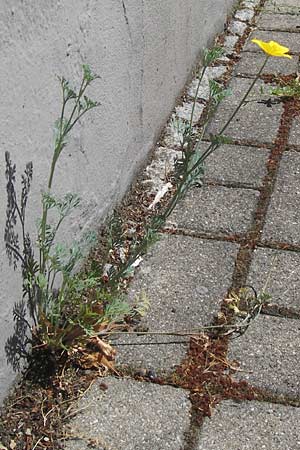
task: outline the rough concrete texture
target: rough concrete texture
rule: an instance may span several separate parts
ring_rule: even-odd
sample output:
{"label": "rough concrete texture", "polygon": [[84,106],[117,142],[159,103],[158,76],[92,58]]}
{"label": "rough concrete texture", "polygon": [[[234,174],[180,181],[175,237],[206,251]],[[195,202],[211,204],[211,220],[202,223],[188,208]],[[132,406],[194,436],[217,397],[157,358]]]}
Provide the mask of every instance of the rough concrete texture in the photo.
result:
{"label": "rough concrete texture", "polygon": [[245,334],[237,339],[231,341],[229,348],[229,360],[235,360],[239,362],[241,371],[236,373],[235,378],[247,380],[251,385],[276,394],[292,396],[294,398],[300,398],[300,381],[299,374],[300,354],[299,350],[300,346],[299,324],[299,320],[284,319],[267,316],[261,316],[251,323]]}
{"label": "rough concrete texture", "polygon": [[166,174],[173,170],[175,160],[181,157],[181,152],[175,150],[171,148],[161,147],[157,147],[154,156],[150,164],[146,168],[145,180],[143,180],[143,183],[152,194],[156,194],[167,183]]}
{"label": "rough concrete texture", "polygon": [[300,409],[289,406],[256,402],[247,402],[241,403],[230,401],[226,401],[218,405],[211,419],[206,419],[200,434],[199,443],[197,450],[300,450],[300,435],[299,431]]}
{"label": "rough concrete texture", "polygon": [[300,146],[300,118],[298,117],[293,120],[293,121],[290,132],[288,144],[291,145]]}
{"label": "rough concrete texture", "polygon": [[[101,77],[88,94],[101,103],[74,131],[69,145],[61,157],[54,182],[56,193],[77,192],[83,200],[81,208],[62,230],[61,239],[71,241],[74,236],[96,225],[122,196],[145,158],[184,85],[200,51],[206,47],[216,33],[222,29],[233,0],[186,0],[183,7],[182,0],[141,0],[105,2],[96,0],[48,1],[41,7],[36,2],[13,0],[7,2],[0,0],[1,14],[0,21],[1,57],[2,65],[0,89],[1,93],[0,119],[2,124],[0,135],[3,150],[9,150],[21,173],[27,161],[33,161],[34,169],[33,191],[28,207],[29,230],[34,234],[36,221],[40,214],[40,191],[45,189],[53,143],[53,125],[60,113],[60,88],[55,75],[63,75],[78,87],[81,74],[81,65],[88,62]],[[0,342],[0,401],[12,374],[7,368],[3,351],[4,343],[12,331],[12,304],[21,298],[21,277],[9,269],[1,240],[0,249],[1,280],[0,285],[0,320],[2,332]],[[0,204],[0,230],[4,230],[6,201],[3,193]],[[4,192],[4,158],[1,158],[2,187]]]}
{"label": "rough concrete texture", "polygon": [[263,232],[263,240],[272,240],[296,244],[300,244],[299,224],[300,218],[300,154],[295,152],[286,152],[282,158],[276,183],[267,215],[266,222]]}
{"label": "rough concrete texture", "polygon": [[250,35],[246,44],[244,48],[245,51],[262,52],[257,45],[251,42],[252,39],[256,38],[267,42],[271,40],[275,41],[289,48],[291,52],[296,54],[300,52],[299,47],[299,33],[290,33],[286,32],[272,31],[254,30]]}
{"label": "rough concrete texture", "polygon": [[244,184],[248,187],[257,187],[261,186],[266,170],[266,165],[269,153],[266,149],[251,147],[231,145],[222,145],[206,160],[204,168],[204,182],[229,183],[240,183]]}
{"label": "rough concrete texture", "polygon": [[188,122],[191,118],[191,114],[194,106],[193,119],[193,125],[195,125],[199,120],[204,109],[204,105],[197,103],[196,102],[195,106],[193,101],[189,101],[191,102],[185,102],[180,106],[176,107],[175,111],[177,116],[178,117]]}
{"label": "rough concrete texture", "polygon": [[[217,79],[224,75],[227,70],[226,66],[216,66],[206,69],[206,70],[199,89],[197,97],[199,99],[203,99],[207,100],[209,97],[209,81],[213,79]],[[188,87],[187,92],[190,97],[195,98],[199,82],[199,78],[194,78],[190,86]]]}
{"label": "rough concrete texture", "polygon": [[260,2],[260,0],[242,0],[239,6],[241,7],[239,8],[251,8],[251,9],[256,7],[259,6]]}
{"label": "rough concrete texture", "polygon": [[[269,85],[267,86],[262,83],[257,83],[248,99],[250,101],[240,109],[229,125],[223,133],[233,139],[240,140],[249,140],[258,143],[273,143],[276,137],[282,111],[282,105],[276,103],[269,108],[263,100],[271,98],[268,94]],[[229,84],[232,94],[225,99],[218,108],[213,120],[208,129],[208,133],[216,134],[221,132],[227,121],[231,116],[240,102],[253,80],[245,78],[234,78]],[[264,86],[266,93],[263,97],[259,91],[261,86]],[[256,101],[257,97],[261,99]]]}
{"label": "rough concrete texture", "polygon": [[271,296],[269,302],[288,307],[292,307],[300,311],[300,299],[299,295],[300,289],[300,254],[296,252],[257,248],[254,253],[247,284],[251,285],[259,292],[265,292]]}
{"label": "rough concrete texture", "polygon": [[[230,281],[238,246],[230,243],[207,241],[195,238],[168,235],[163,237],[153,248],[142,265],[133,284],[130,295],[132,297],[144,291],[149,299],[151,308],[142,324],[147,326],[150,331],[166,331],[191,330],[211,323],[214,315],[219,312],[220,304],[230,286]],[[125,340],[117,339],[121,343],[133,342],[138,344],[149,341],[150,345],[126,346],[119,346],[118,351],[117,362],[121,364],[128,364],[134,367],[143,367],[166,370],[171,369],[180,362],[185,353],[186,346],[175,344],[153,346],[151,342],[165,342],[184,341],[184,337],[166,337],[162,336],[145,338],[141,337],[128,336]]]}
{"label": "rough concrete texture", "polygon": [[231,33],[236,34],[239,36],[242,36],[247,27],[247,24],[238,20],[235,20],[231,22],[229,27],[228,28],[228,29]]}
{"label": "rough concrete texture", "polygon": [[254,15],[254,10],[248,9],[241,9],[236,12],[235,17],[237,19],[245,22],[249,22],[253,19]]}
{"label": "rough concrete texture", "polygon": [[284,12],[292,14],[300,14],[300,10],[299,1],[297,0],[267,0],[264,6],[264,10],[267,11],[278,13],[284,13]]}
{"label": "rough concrete texture", "polygon": [[260,16],[256,24],[258,29],[285,31],[289,31],[298,32],[300,31],[299,24],[299,16],[290,14],[273,14],[265,13]]}
{"label": "rough concrete texture", "polygon": [[[78,403],[77,409],[84,408],[84,413],[79,413],[70,425],[73,434],[83,437],[68,441],[65,450],[89,450],[88,439],[95,440],[98,450],[181,450],[184,442],[184,434],[189,429],[190,411],[190,403],[188,399],[188,392],[170,387],[138,382],[127,379],[117,379],[110,377],[97,381]],[[108,387],[105,391],[101,390],[101,381]]]}
{"label": "rough concrete texture", "polygon": [[[265,57],[262,52],[258,54],[253,52],[244,52],[241,54],[241,58],[239,62],[235,67],[234,71],[234,75],[241,74],[249,76],[249,75],[254,76],[257,74],[263,63],[265,59]],[[263,74],[288,74],[297,72],[298,68],[298,60],[296,56],[292,59],[280,58],[270,58],[267,63],[263,71]],[[268,87],[264,90],[268,91]]]}
{"label": "rough concrete texture", "polygon": [[178,206],[170,217],[170,222],[176,226],[189,230],[201,232],[244,233],[250,229],[259,194],[258,192],[248,189],[234,189],[221,186],[207,186],[205,185],[200,188],[194,188],[187,194],[183,201],[178,204]]}
{"label": "rough concrete texture", "polygon": [[235,48],[236,43],[237,44],[239,37],[237,36],[228,35],[225,37],[224,44],[224,48],[225,54],[231,53],[234,52]]}

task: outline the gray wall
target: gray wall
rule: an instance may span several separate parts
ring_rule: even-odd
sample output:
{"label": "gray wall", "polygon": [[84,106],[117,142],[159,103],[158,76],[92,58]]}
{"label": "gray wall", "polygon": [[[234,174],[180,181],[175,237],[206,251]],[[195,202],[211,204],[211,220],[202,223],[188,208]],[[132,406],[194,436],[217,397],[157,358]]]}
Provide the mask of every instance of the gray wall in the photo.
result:
{"label": "gray wall", "polygon": [[[68,239],[91,225],[96,227],[115,202],[121,198],[150,149],[161,127],[173,108],[176,97],[180,92],[199,53],[216,33],[222,30],[225,18],[234,0],[0,0],[0,137],[1,147],[0,170],[0,237],[4,231],[6,202],[4,168],[4,152],[8,149],[21,174],[26,161],[33,161],[34,167],[33,191],[28,208],[30,229],[34,230],[36,220],[40,213],[40,193],[45,186],[52,151],[53,125],[59,113],[61,92],[55,75],[63,75],[75,84],[79,82],[82,63],[88,62],[101,77],[94,85],[91,96],[101,102],[101,107],[93,111],[75,132],[61,160],[55,179],[55,188],[58,193],[69,191],[78,193],[83,199],[82,207],[66,228],[63,236]],[[0,240],[0,323],[1,327],[0,346],[0,401],[14,376],[11,369],[6,366],[4,343],[12,331],[12,305],[21,295],[21,276],[9,268],[2,237]]]}

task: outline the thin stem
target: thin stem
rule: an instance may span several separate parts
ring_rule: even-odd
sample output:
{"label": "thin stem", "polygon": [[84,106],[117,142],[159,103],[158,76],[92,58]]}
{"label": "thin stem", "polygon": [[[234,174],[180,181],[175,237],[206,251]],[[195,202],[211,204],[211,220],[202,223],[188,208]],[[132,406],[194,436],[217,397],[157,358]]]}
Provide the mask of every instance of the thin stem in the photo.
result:
{"label": "thin stem", "polygon": [[[63,94],[63,104],[60,119],[60,133],[58,141],[55,147],[53,156],[51,164],[50,172],[48,182],[48,191],[51,191],[53,180],[55,170],[57,161],[63,149],[64,145],[63,143],[66,136],[70,131],[76,122],[77,122],[78,118],[72,123],[73,117],[79,105],[80,100],[86,89],[89,84],[90,83],[83,78],[81,84],[73,109],[65,127],[63,127],[64,112],[67,101]],[[46,232],[47,219],[48,211],[48,207],[44,204],[43,208],[41,225],[40,242],[40,265],[41,273],[45,273],[45,264],[46,258],[44,245]]]}
{"label": "thin stem", "polygon": [[204,333],[204,331],[222,329],[230,329],[234,330],[240,328],[248,327],[249,323],[245,318],[242,323],[238,324],[226,325],[218,325],[206,326],[196,329],[192,330],[172,331],[166,331],[162,332],[156,331],[153,332],[149,331],[145,332],[137,331],[120,331],[116,332],[116,331],[105,332],[97,333],[98,336],[107,335],[131,335],[136,336],[140,335],[157,336],[191,336]]}
{"label": "thin stem", "polygon": [[193,121],[194,113],[197,100],[200,87],[201,84],[205,73],[207,68],[207,66],[205,65],[202,70],[201,75],[199,79],[195,95],[193,103],[191,115],[189,125],[189,131],[188,140],[188,144],[190,144],[192,131]]}
{"label": "thin stem", "polygon": [[[261,74],[267,62],[268,62],[269,56],[266,56],[265,60],[256,76],[248,89],[243,97],[241,101],[235,110],[231,115],[221,130],[218,134],[218,136],[221,136],[244,104],[246,99],[250,93]],[[185,175],[185,180],[182,180],[185,182],[187,177],[192,174],[197,167],[201,164],[202,164],[205,159],[213,152],[211,151],[215,144],[212,142],[196,163],[194,165]],[[195,150],[199,149],[199,147],[201,143],[201,140],[197,145]]]}

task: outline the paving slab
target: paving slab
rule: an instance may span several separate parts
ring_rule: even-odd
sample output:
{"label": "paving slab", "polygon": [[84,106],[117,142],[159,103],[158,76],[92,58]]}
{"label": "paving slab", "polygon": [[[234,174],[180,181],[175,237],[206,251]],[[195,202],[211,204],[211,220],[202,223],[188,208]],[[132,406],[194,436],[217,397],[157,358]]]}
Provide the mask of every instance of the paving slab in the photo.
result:
{"label": "paving slab", "polygon": [[271,296],[270,302],[286,307],[291,307],[300,310],[300,253],[290,251],[278,250],[263,248],[257,248],[254,253],[247,284],[251,285],[259,292],[265,292]]}
{"label": "paving slab", "polygon": [[[258,72],[262,65],[266,57],[262,53],[246,52],[242,52],[240,61],[238,63],[235,67],[234,71],[234,75],[240,74],[247,75],[255,76]],[[297,72],[298,68],[298,57],[294,56],[292,59],[280,58],[270,58],[267,63],[263,71],[263,74],[288,74]]]}
{"label": "paving slab", "polygon": [[[185,434],[188,430],[190,419],[190,404],[187,391],[166,386],[160,386],[149,383],[143,383],[126,379],[116,379],[112,377],[107,377],[95,382],[91,389],[86,393],[78,403],[77,408],[80,411],[70,425],[73,435],[83,437],[67,441],[66,450],[90,450],[89,440],[94,441],[96,450],[180,450],[183,446]],[[102,390],[105,384],[106,390]]]}
{"label": "paving slab", "polygon": [[249,402],[239,403],[228,400],[219,405],[216,409],[211,419],[206,419],[200,434],[200,440],[197,450],[300,450],[300,432],[299,428],[300,416],[300,409],[289,406],[256,402]]}
{"label": "paving slab", "polygon": [[[258,144],[263,143],[267,143],[271,144],[275,141],[279,125],[282,112],[282,104],[275,104],[270,107],[263,101],[271,97],[268,93],[271,85],[265,85],[264,83],[258,82],[248,98],[249,102],[241,108],[223,134],[235,140],[251,140]],[[208,128],[208,133],[218,134],[237,107],[253,80],[246,78],[233,78],[229,85],[232,94],[223,101],[219,106],[213,120]],[[261,85],[267,93],[263,97],[260,92]]]}
{"label": "paving slab", "polygon": [[235,17],[237,19],[246,22],[248,22],[252,20],[255,14],[254,10],[252,9],[244,8],[246,9],[240,9],[236,12]]}
{"label": "paving slab", "polygon": [[240,7],[245,8],[254,8],[258,6],[259,6],[260,2],[260,0],[242,0],[240,4],[239,5]]}
{"label": "paving slab", "polygon": [[269,316],[261,316],[253,321],[245,334],[238,338],[231,341],[229,347],[229,359],[239,361],[241,372],[236,373],[235,378],[246,380],[253,386],[269,391],[275,394],[291,396],[300,399],[300,379],[299,375],[300,355],[300,320],[276,318]]}
{"label": "paving slab", "polygon": [[300,154],[296,152],[285,152],[282,158],[275,187],[269,207],[263,232],[262,239],[265,241],[279,241],[292,244],[300,244]]}
{"label": "paving slab", "polygon": [[253,187],[260,187],[266,172],[266,165],[269,154],[269,150],[247,146],[230,145],[226,144],[219,147],[206,161],[204,169],[204,181],[227,183],[243,183],[248,186]]}
{"label": "paving slab", "polygon": [[300,117],[296,117],[293,121],[290,132],[288,144],[291,145],[300,146]]}
{"label": "paving slab", "polygon": [[243,189],[229,188],[221,186],[209,186],[205,185],[200,188],[194,188],[190,190],[182,202],[180,202],[174,212],[170,217],[170,222],[181,228],[198,232],[225,233],[246,233],[251,227],[259,193],[256,191],[248,189]]}
{"label": "paving slab", "polygon": [[238,20],[233,20],[230,24],[228,28],[228,31],[239,36],[242,36],[245,31],[247,27],[247,24]]}
{"label": "paving slab", "polygon": [[264,7],[264,11],[271,11],[277,13],[282,13],[286,12],[292,14],[300,14],[300,8],[299,1],[297,0],[269,0],[265,3]]}
{"label": "paving slab", "polygon": [[[200,88],[198,89],[198,93],[197,98],[207,100],[209,97],[209,84],[210,80],[219,78],[224,75],[227,70],[226,66],[216,66],[207,68],[203,77]],[[199,78],[195,78],[191,83],[187,90],[189,96],[193,98],[197,95],[196,94],[199,82]]]}
{"label": "paving slab", "polygon": [[[300,31],[299,16],[295,14],[296,15],[290,14],[275,14],[265,13],[261,14],[257,21],[256,25],[258,29],[272,30],[285,31],[291,31],[298,32]],[[299,40],[300,36],[299,34],[298,38]]]}
{"label": "paving slab", "polygon": [[246,51],[258,52],[262,52],[257,45],[251,42],[251,39],[259,39],[267,42],[271,40],[275,41],[289,48],[291,52],[296,54],[300,52],[299,43],[299,37],[300,39],[299,33],[295,33],[276,31],[272,31],[254,30],[250,35],[244,49]]}
{"label": "paving slab", "polygon": [[[169,331],[188,330],[209,324],[220,308],[220,303],[231,285],[231,278],[238,249],[237,245],[229,243],[209,241],[189,237],[166,235],[151,249],[134,280],[130,293],[131,297],[144,291],[149,299],[151,308],[143,323],[152,331]],[[185,355],[187,347],[187,340],[180,337],[141,337],[126,336],[113,342],[118,351],[117,358],[117,363],[121,365],[128,365],[133,368],[145,367],[161,371],[169,371],[179,364]],[[186,341],[186,344],[167,344],[175,341]],[[129,342],[139,345],[123,345]],[[167,342],[158,345],[157,342]]]}
{"label": "paving slab", "polygon": [[188,122],[190,121],[191,115],[194,106],[193,122],[194,126],[199,120],[204,109],[204,105],[202,104],[196,103],[195,106],[193,101],[189,101],[191,102],[185,102],[180,106],[176,107],[176,115],[180,118]]}
{"label": "paving slab", "polygon": [[226,35],[225,38],[223,47],[224,49],[225,54],[231,53],[234,52],[235,48],[236,43],[237,44],[239,37],[235,35]]}

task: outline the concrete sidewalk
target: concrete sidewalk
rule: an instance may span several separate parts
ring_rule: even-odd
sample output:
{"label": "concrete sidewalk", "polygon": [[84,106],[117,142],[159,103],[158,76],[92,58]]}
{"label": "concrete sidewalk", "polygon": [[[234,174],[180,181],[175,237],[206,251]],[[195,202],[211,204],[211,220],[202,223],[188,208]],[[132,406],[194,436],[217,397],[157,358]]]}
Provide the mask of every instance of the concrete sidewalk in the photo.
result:
{"label": "concrete sidewalk", "polygon": [[[112,377],[99,379],[80,401],[78,409],[84,408],[71,423],[74,439],[68,441],[66,448],[75,450],[93,448],[100,450],[284,450],[300,450],[300,299],[300,103],[292,100],[284,102],[254,101],[242,108],[227,131],[235,144],[223,145],[210,159],[206,167],[204,187],[191,190],[171,216],[172,234],[165,233],[145,259],[132,286],[132,293],[145,290],[151,302],[151,310],[145,324],[152,331],[187,330],[212,323],[213,317],[220,312],[221,303],[231,289],[249,284],[259,291],[267,284],[266,290],[271,296],[271,306],[265,308],[243,336],[228,342],[228,361],[239,363],[240,369],[233,374],[232,393],[211,405],[208,399],[220,399],[216,385],[213,392],[188,377],[192,363],[197,378],[197,348],[209,354],[209,342],[196,343],[189,348],[189,339],[181,337],[129,337],[113,341],[118,353],[118,364],[127,375],[120,379]],[[300,50],[300,5],[298,0],[265,1],[264,8],[259,0],[245,0],[229,26],[224,45],[227,53],[220,64],[210,70],[211,77],[231,75],[230,86],[234,94],[221,104],[211,125],[210,132],[218,132],[240,100],[263,60],[262,52],[250,40],[255,37],[266,41],[274,40],[290,48],[294,59],[271,58],[264,73],[270,75],[297,73]],[[178,149],[178,137],[169,126],[164,141],[157,150],[161,158],[172,160]],[[187,89],[186,104],[176,109],[179,116],[190,108],[195,81]],[[216,378],[221,359],[217,353],[208,369]],[[207,93],[207,80],[199,94],[199,116]],[[226,366],[219,382],[228,383],[230,371]],[[203,411],[206,398],[211,418]],[[260,81],[266,92],[271,85]],[[258,85],[256,98],[261,98]]]}

